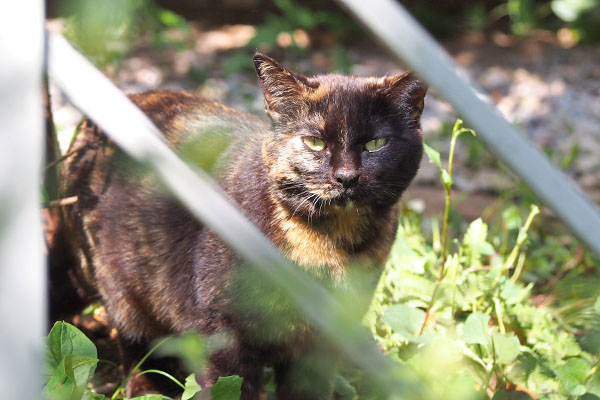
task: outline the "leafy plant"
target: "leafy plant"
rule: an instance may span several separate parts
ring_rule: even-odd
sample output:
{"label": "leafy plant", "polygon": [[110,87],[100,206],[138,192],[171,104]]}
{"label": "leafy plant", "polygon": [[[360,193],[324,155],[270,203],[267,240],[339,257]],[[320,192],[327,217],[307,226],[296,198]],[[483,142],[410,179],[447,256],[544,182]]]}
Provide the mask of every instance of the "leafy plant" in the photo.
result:
{"label": "leafy plant", "polygon": [[[411,211],[400,218],[398,235],[365,322],[382,348],[401,363],[409,366],[427,383],[438,398],[451,399],[481,399],[543,398],[560,399],[598,395],[598,356],[583,350],[573,329],[551,306],[535,305],[533,301],[533,284],[522,281],[527,262],[526,249],[530,241],[532,222],[541,210],[533,204],[525,219],[514,205],[502,213],[502,233],[490,233],[488,225],[480,218],[470,223],[462,238],[448,239],[447,232],[453,157],[456,141],[461,133],[468,132],[458,120],[454,126],[447,169],[443,168],[438,152],[428,147],[426,151],[430,160],[438,167],[446,196],[446,202],[441,235],[437,223],[433,223],[433,239],[427,240],[422,233],[423,217]],[[591,310],[595,297],[588,302]]]}
{"label": "leafy plant", "polygon": [[[98,362],[96,346],[77,327],[65,322],[56,322],[47,337],[46,364],[47,376],[45,380],[44,394],[50,399],[65,400],[106,400],[107,396],[91,391],[88,384],[93,375]],[[148,357],[171,338],[167,337],[153,347],[132,370],[121,384],[114,392],[110,399],[137,400],[169,400],[169,397],[159,394],[149,394],[128,399],[124,393],[124,388],[128,380],[132,377],[151,373],[161,375],[174,382],[183,390],[181,400],[188,400],[196,397],[203,389],[197,382],[194,374],[190,374],[182,384],[176,378],[164,371],[152,369],[140,370],[141,365]],[[214,400],[239,400],[241,393],[242,378],[235,376],[219,377],[217,381],[210,389],[210,398]],[[190,335],[181,339],[172,339],[182,344],[185,349],[197,354],[198,342],[192,343],[195,339]]]}

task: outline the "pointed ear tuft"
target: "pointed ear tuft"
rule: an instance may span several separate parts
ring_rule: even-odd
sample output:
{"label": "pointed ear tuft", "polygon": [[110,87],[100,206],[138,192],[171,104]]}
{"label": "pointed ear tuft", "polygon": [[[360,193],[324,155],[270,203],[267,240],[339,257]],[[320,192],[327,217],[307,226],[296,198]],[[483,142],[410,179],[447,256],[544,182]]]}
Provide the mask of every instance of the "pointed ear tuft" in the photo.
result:
{"label": "pointed ear tuft", "polygon": [[418,78],[411,72],[407,72],[390,77],[384,79],[384,92],[391,100],[395,104],[402,108],[408,117],[417,122],[422,114],[424,106],[424,98],[428,89],[427,86],[420,82]]}
{"label": "pointed ear tuft", "polygon": [[303,94],[309,90],[311,85],[306,77],[288,70],[282,66],[273,59],[261,53],[256,52],[253,58],[255,68],[260,81],[264,96],[266,112],[276,121],[296,110],[303,105]]}

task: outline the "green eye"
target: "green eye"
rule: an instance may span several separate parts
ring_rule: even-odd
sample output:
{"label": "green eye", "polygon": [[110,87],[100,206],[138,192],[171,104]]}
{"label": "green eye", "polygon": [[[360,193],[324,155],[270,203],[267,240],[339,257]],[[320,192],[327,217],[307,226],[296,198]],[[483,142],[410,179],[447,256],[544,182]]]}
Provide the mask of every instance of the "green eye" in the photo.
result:
{"label": "green eye", "polygon": [[365,144],[365,149],[369,152],[374,152],[378,151],[387,143],[387,139],[385,138],[378,138],[370,141]]}
{"label": "green eye", "polygon": [[321,151],[325,149],[326,145],[326,143],[322,140],[315,137],[303,137],[303,141],[305,145],[309,148],[314,151]]}

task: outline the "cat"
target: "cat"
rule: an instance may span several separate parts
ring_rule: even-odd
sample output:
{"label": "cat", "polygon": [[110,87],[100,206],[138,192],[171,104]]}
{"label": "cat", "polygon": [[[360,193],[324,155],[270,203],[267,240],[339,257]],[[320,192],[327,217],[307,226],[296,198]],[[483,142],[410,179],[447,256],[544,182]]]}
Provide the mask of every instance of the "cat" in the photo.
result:
{"label": "cat", "polygon": [[[411,72],[377,79],[331,74],[308,77],[288,70],[266,55],[255,53],[253,60],[264,96],[265,109],[270,121],[182,91],[148,91],[129,98],[152,120],[175,151],[202,164],[213,173],[228,197],[289,259],[331,287],[347,285],[349,264],[358,263],[379,272],[389,252],[397,229],[399,199],[417,173],[423,150],[420,122],[426,89]],[[211,354],[206,378],[213,383],[218,376],[238,375],[243,378],[242,399],[259,399],[264,366],[273,366],[277,399],[331,399],[335,355],[322,343],[317,330],[277,296],[277,290],[264,286],[225,244],[174,199],[146,167],[129,159],[89,120],[83,124],[62,169],[62,195],[78,197],[78,203],[66,208],[64,218],[80,272],[98,291],[112,321],[126,340],[145,342],[170,333],[197,331],[205,334],[228,333],[227,345]],[[212,159],[218,150],[223,152],[216,161]],[[282,318],[273,320],[271,313]]]}

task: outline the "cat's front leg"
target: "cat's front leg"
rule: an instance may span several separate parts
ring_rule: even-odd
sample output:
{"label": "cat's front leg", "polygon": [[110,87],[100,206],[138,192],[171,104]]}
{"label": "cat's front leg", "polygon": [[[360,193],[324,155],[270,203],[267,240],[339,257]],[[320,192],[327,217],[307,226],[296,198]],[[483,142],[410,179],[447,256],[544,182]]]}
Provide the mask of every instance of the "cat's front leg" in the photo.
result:
{"label": "cat's front leg", "polygon": [[258,400],[263,387],[263,363],[257,355],[253,352],[245,350],[239,346],[231,344],[214,352],[209,358],[208,375],[208,380],[210,384],[214,384],[220,376],[226,376],[237,375],[243,378],[240,400]]}
{"label": "cat's front leg", "polygon": [[333,381],[335,376],[337,363],[336,357],[329,352],[315,350],[295,360],[290,360],[278,363],[274,366],[276,389],[276,398],[279,400],[328,400],[332,398],[333,392]]}

